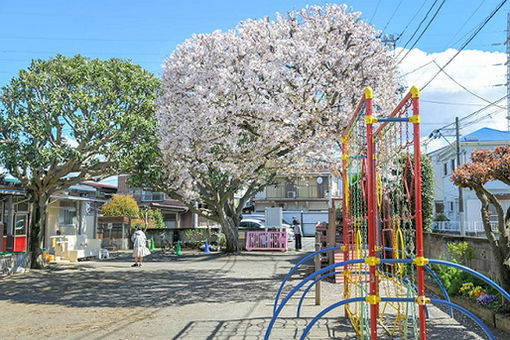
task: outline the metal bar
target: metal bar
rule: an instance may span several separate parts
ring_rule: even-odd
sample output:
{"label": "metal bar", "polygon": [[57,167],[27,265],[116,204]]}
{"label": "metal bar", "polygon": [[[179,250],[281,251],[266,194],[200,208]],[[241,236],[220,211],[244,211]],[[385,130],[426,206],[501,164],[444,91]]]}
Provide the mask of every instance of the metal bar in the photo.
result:
{"label": "metal bar", "polygon": [[[372,91],[368,86],[365,91],[367,124],[366,123],[367,153],[367,178],[368,214],[368,245],[369,257],[375,257],[375,220],[376,216],[375,211],[375,196],[376,192],[375,187],[375,173],[374,150],[374,141],[372,136],[373,128],[373,124],[369,118],[372,116]],[[370,304],[370,318],[371,340],[377,340],[377,328],[378,304]],[[371,263],[369,266],[369,283],[370,287],[369,291],[371,296],[376,296],[378,292],[377,286],[378,284],[376,274],[375,264]]]}
{"label": "metal bar", "polygon": [[[346,142],[344,138],[342,138],[342,170],[343,182],[342,180],[343,188],[343,194],[342,205],[343,209],[342,213],[343,217],[343,242],[344,246],[343,257],[344,260],[349,260],[349,251],[348,246],[349,242],[348,235],[348,226],[347,215],[348,203],[346,199],[348,195],[348,185],[345,184],[348,183],[349,179],[347,172],[347,157],[349,156],[347,153],[347,147]],[[344,273],[344,298],[348,297],[347,296],[349,283]],[[344,312],[347,313],[347,308],[346,306]]]}
{"label": "metal bar", "polygon": [[[296,292],[304,285],[315,277],[320,275],[326,272],[333,270],[334,268],[346,266],[352,264],[365,263],[364,259],[357,259],[353,260],[345,261],[338,263],[334,264],[323,268],[317,272],[313,273],[306,278],[301,281],[297,286],[292,289],[282,301],[274,313],[271,319],[265,334],[264,339],[268,340],[275,322],[278,316],[283,309],[285,305]],[[308,258],[314,255],[313,253],[305,257]],[[299,264],[298,263],[294,268]]]}
{"label": "metal bar", "polygon": [[346,127],[342,136],[343,137],[347,136],[350,129],[352,125],[358,116],[360,112],[362,106],[365,101],[365,96],[363,95],[358,104],[355,110],[349,123]]}
{"label": "metal bar", "polygon": [[[429,266],[425,265],[424,267],[433,277],[436,281],[440,287],[444,295],[445,295],[446,301],[451,302],[448,294],[444,286],[439,278],[432,270]],[[449,311],[450,317],[454,318],[453,317],[453,311],[451,306],[449,307]]]}
{"label": "metal bar", "polygon": [[[393,118],[411,98],[411,92],[408,92],[408,93],[397,106],[387,118]],[[385,122],[379,126],[376,130],[374,134],[374,137],[376,137],[387,124],[387,122]]]}
{"label": "metal bar", "polygon": [[429,263],[432,264],[437,264],[446,265],[463,270],[481,279],[490,285],[503,295],[503,297],[509,301],[510,301],[510,294],[507,292],[501,287],[493,281],[484,275],[467,267],[454,263],[448,261],[432,259],[429,259]]}
{"label": "metal bar", "polygon": [[359,297],[355,297],[357,298],[353,298],[345,300],[340,301],[332,305],[331,305],[323,310],[312,319],[303,332],[300,338],[301,340],[305,340],[309,332],[316,322],[324,315],[330,311],[334,309],[343,305],[355,302],[360,302],[365,300],[365,298]]}
{"label": "metal bar", "polygon": [[277,309],[279,297],[284,286],[286,282],[295,270],[303,263],[317,254],[318,254],[330,251],[338,250],[341,248],[339,247],[333,247],[331,248],[325,248],[307,255],[300,260],[288,273],[285,277],[280,286],[276,296],[274,304],[273,313],[275,313]]}
{"label": "metal bar", "polygon": [[[453,307],[462,312],[468,316],[480,326],[486,334],[491,340],[497,340],[485,324],[475,315],[468,310],[454,303],[447,301],[439,299],[430,299],[431,303],[438,304],[444,304],[448,306]],[[363,301],[363,298],[351,298],[353,299],[344,300],[336,303],[328,307],[323,310],[318,314],[312,320],[307,326],[303,332],[300,338],[302,340],[306,339],[306,337],[310,331],[317,321],[327,313],[334,309],[346,304],[356,302]],[[385,297],[381,298],[381,302],[414,302],[414,299],[410,298],[394,298]]]}
{"label": "metal bar", "polygon": [[[420,127],[419,120],[420,119],[415,119],[414,124],[413,136],[414,147],[415,197],[415,208],[416,248],[417,252],[416,255],[418,258],[422,258],[424,254],[423,247],[423,235],[421,191],[421,161],[420,138]],[[419,324],[420,340],[426,340],[427,336],[426,330],[425,307],[424,305],[419,305]],[[413,86],[410,92],[412,95],[412,108],[414,118],[419,118],[420,113],[419,106],[419,89]],[[424,275],[424,271],[423,266],[417,266],[418,296],[425,296]]]}
{"label": "metal bar", "polygon": [[409,118],[378,118],[377,121],[380,122],[409,122]]}
{"label": "metal bar", "polygon": [[[320,281],[316,284],[315,291],[315,305],[319,305],[321,304],[320,299],[321,301]],[[315,239],[315,251],[319,251],[321,246],[320,241],[321,234],[320,232],[316,232]],[[315,272],[319,271],[321,267],[321,263],[320,254],[316,254],[314,259],[315,265]]]}

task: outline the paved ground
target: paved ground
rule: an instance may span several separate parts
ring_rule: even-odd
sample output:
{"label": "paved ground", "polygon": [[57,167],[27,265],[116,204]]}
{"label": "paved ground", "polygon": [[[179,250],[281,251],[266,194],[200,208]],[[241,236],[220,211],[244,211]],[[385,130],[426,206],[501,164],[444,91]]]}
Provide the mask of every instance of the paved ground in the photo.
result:
{"label": "paved ground", "polygon": [[[82,262],[76,265],[63,265],[53,266],[49,269],[9,277],[0,281],[0,339],[183,339],[262,339],[272,314],[272,302],[278,287],[284,275],[304,254],[291,251],[286,254],[278,253],[244,253],[238,256],[210,255],[187,253],[180,257],[156,253],[150,256],[142,268],[130,268],[131,260],[127,255],[104,261]],[[297,339],[306,325],[321,309],[337,301],[342,294],[342,286],[324,282],[322,288],[322,306],[315,306],[312,291],[305,300],[301,319],[294,318],[298,299],[291,300],[277,322],[271,339]],[[428,322],[430,339],[481,339],[471,322],[463,325],[451,319],[439,309],[431,307],[431,318]],[[343,315],[343,308],[327,314],[313,329],[309,338],[314,339],[336,338],[341,339],[354,339],[355,334]],[[305,248],[312,249],[312,239],[305,241]],[[296,285],[300,276],[295,276],[289,286]],[[499,339],[510,338],[502,333],[496,333]],[[382,329],[378,332],[382,338],[388,338]]]}

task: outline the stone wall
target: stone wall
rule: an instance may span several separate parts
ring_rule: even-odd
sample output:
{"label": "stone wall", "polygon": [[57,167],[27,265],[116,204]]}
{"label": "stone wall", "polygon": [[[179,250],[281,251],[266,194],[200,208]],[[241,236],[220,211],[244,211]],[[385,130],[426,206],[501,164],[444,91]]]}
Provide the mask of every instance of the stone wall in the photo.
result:
{"label": "stone wall", "polygon": [[461,242],[466,241],[474,251],[474,258],[468,263],[468,267],[472,268],[479,272],[489,276],[493,275],[492,271],[496,268],[495,261],[493,254],[487,239],[486,238],[463,236],[447,234],[433,233],[426,233],[424,235],[424,247],[425,257],[439,259],[452,260],[448,252],[448,248],[447,244],[453,242]]}

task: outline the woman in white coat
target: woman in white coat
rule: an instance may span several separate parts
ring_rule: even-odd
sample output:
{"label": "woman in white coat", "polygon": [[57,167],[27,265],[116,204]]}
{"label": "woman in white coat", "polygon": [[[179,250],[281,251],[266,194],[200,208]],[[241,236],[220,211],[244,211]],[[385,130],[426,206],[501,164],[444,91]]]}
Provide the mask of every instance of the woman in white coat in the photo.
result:
{"label": "woman in white coat", "polygon": [[150,255],[150,251],[146,246],[146,241],[147,241],[146,237],[144,233],[138,225],[135,231],[132,236],[131,239],[133,243],[133,255],[136,262],[131,267],[141,267],[144,256]]}

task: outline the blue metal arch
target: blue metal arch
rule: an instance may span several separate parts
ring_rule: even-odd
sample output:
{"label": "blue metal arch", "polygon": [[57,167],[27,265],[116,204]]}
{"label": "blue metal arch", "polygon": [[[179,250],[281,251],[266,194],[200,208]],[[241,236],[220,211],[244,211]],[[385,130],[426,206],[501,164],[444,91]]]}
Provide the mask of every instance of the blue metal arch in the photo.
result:
{"label": "blue metal arch", "polygon": [[[297,314],[296,317],[300,318],[300,312],[303,301],[305,297],[308,292],[316,283],[324,278],[335,275],[336,275],[340,274],[336,272],[332,272],[321,276],[312,282],[304,291],[300,299],[297,310]],[[417,287],[414,285],[410,283],[414,290],[417,292]],[[404,282],[405,283],[409,283],[409,282],[406,278],[401,278]],[[428,308],[425,308],[427,318],[429,317],[428,312]],[[363,271],[362,274],[364,274],[368,273],[367,271]],[[390,273],[385,273],[391,275],[393,275]]]}
{"label": "blue metal arch", "polygon": [[[448,302],[452,302],[451,301],[447,292],[442,282],[439,277],[435,274],[429,266],[425,265],[424,267],[432,276],[436,281],[440,287],[445,297]],[[450,317],[453,317],[453,311],[451,306],[449,306],[449,313]],[[393,248],[389,247],[384,247],[384,251],[385,250],[393,251]],[[402,250],[399,250],[399,253],[402,254]],[[426,311],[427,313],[427,308]],[[427,317],[428,319],[428,314]]]}
{"label": "blue metal arch", "polygon": [[[455,308],[469,316],[471,318],[482,328],[488,337],[492,340],[497,340],[485,324],[477,317],[472,313],[466,309],[454,303],[445,300],[437,299],[431,299],[432,303],[440,304],[444,304]],[[345,304],[360,301],[365,299],[363,298],[354,298],[338,302],[326,308],[314,317],[304,330],[300,339],[304,340],[316,322],[323,316],[330,311],[341,306]],[[380,301],[395,302],[414,302],[414,299],[410,298],[393,298],[383,297]]]}
{"label": "blue metal arch", "polygon": [[364,259],[358,259],[352,260],[345,261],[327,266],[318,271],[313,273],[306,278],[301,281],[297,286],[292,289],[282,301],[276,310],[273,315],[266,331],[264,339],[268,340],[272,329],[276,320],[276,319],[289,299],[304,285],[315,277],[318,276],[335,268],[344,266],[352,264],[364,263]]}
{"label": "blue metal arch", "polygon": [[340,246],[336,247],[334,247],[322,249],[323,250],[316,251],[306,256],[299,261],[287,274],[283,280],[278,290],[277,294],[275,298],[273,310],[273,316],[276,312],[278,305],[278,301],[282,290],[286,282],[294,271],[303,263],[307,260],[311,258],[316,255],[327,252],[336,250],[340,250]]}

